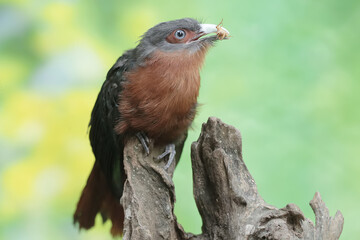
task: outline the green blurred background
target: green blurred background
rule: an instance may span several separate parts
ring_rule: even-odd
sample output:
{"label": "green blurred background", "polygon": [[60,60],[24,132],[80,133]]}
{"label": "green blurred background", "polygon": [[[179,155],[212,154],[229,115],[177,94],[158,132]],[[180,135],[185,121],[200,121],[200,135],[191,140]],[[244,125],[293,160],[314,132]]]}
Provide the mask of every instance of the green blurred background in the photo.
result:
{"label": "green blurred background", "polygon": [[109,232],[110,222],[102,225],[99,215],[94,229],[79,232],[72,224],[72,215],[94,160],[86,133],[90,112],[107,71],[118,57],[126,50],[135,46],[139,36],[152,26],[160,22],[185,17],[194,17],[204,22],[218,24],[223,17],[225,26],[233,37],[228,41],[219,42],[209,53],[202,71],[202,83],[199,102],[203,104],[191,130],[182,158],[174,177],[177,196],[176,215],[186,231],[201,233],[201,221],[192,196],[192,176],[189,150],[191,142],[197,139],[203,122],[210,116],[216,116],[242,131],[244,159],[257,183],[260,193],[267,202],[280,208],[289,203],[296,203],[310,219],[315,219],[308,204],[316,190],[320,192],[332,215],[339,209],[345,217],[342,239],[356,239],[360,234],[359,214],[360,186],[360,107],[360,3],[354,0],[342,1],[337,0],[319,1],[307,0],[203,1],[98,1],[72,0],[52,1],[2,0],[0,4],[0,239],[111,239]]}

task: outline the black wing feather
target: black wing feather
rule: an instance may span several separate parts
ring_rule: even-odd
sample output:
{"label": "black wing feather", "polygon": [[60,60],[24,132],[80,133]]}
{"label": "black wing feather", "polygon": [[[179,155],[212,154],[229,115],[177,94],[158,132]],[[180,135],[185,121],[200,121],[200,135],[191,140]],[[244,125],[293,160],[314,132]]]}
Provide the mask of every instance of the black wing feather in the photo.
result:
{"label": "black wing feather", "polygon": [[123,184],[124,180],[123,159],[123,150],[124,146],[123,141],[123,136],[115,133],[114,128],[121,116],[118,110],[118,101],[122,91],[122,84],[125,80],[124,73],[128,68],[130,60],[131,50],[121,56],[109,71],[100,91],[91,114],[91,119],[89,125],[90,129],[89,136],[93,152],[96,159],[99,163],[103,172],[107,179],[115,195],[119,197],[122,195]]}

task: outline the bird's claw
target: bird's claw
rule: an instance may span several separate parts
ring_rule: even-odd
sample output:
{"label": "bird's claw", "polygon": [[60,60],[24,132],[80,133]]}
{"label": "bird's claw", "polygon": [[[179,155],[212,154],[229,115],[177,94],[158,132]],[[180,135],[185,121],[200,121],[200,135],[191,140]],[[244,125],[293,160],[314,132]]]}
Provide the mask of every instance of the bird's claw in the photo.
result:
{"label": "bird's claw", "polygon": [[170,144],[166,145],[165,151],[157,157],[157,160],[163,159],[165,156],[169,155],[168,161],[164,167],[165,170],[169,168],[175,158],[176,152],[175,148],[175,144]]}
{"label": "bird's claw", "polygon": [[146,134],[143,132],[140,132],[136,133],[136,136],[142,145],[147,156],[150,152],[149,148],[148,144],[149,146],[150,141]]}

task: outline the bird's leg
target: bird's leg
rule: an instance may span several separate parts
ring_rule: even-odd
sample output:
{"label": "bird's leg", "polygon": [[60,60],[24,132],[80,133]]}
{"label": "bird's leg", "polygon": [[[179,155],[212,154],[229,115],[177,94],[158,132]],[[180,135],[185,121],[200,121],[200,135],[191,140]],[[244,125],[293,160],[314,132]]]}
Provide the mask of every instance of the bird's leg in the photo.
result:
{"label": "bird's leg", "polygon": [[148,146],[150,142],[149,138],[147,136],[144,132],[139,132],[135,134],[137,135],[136,136],[142,145],[147,156],[148,154],[149,156],[150,151]]}
{"label": "bird's leg", "polygon": [[160,155],[156,158],[159,160],[162,159],[166,156],[169,155],[168,161],[167,162],[164,168],[165,170],[169,168],[175,158],[176,151],[175,148],[175,144],[170,144],[166,145],[165,151]]}

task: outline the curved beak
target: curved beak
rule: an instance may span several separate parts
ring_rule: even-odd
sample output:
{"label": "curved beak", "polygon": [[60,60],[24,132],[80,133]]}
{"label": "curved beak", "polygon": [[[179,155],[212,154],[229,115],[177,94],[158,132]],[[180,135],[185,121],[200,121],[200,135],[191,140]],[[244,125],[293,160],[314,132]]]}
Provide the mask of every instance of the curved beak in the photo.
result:
{"label": "curved beak", "polygon": [[223,30],[229,34],[229,31],[223,27],[218,25],[212,24],[200,24],[201,27],[200,32],[204,33],[204,35],[212,33],[216,33],[218,30],[217,26],[218,27],[219,27]]}
{"label": "curved beak", "polygon": [[213,33],[218,33],[220,31],[224,32],[228,35],[229,35],[229,31],[223,27],[219,25],[211,24],[200,24],[200,29],[198,33],[191,41],[195,41],[202,37],[203,36]]}

